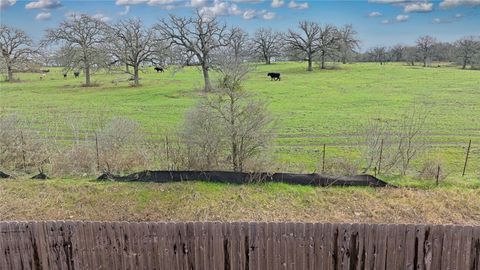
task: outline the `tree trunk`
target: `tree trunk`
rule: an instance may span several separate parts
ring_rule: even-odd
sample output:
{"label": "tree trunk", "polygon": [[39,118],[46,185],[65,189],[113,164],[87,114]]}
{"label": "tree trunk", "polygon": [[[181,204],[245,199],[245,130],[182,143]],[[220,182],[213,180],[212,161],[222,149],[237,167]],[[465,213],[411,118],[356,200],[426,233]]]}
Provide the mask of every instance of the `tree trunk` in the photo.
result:
{"label": "tree trunk", "polygon": [[13,71],[11,66],[9,65],[7,68],[7,80],[10,82],[14,81],[13,80]]}
{"label": "tree trunk", "polygon": [[467,63],[465,59],[464,61],[461,62],[463,62],[462,65],[462,69],[466,69],[466,68]]}
{"label": "tree trunk", "polygon": [[271,60],[269,56],[265,56],[265,62],[267,65],[271,64]]}
{"label": "tree trunk", "polygon": [[325,56],[322,52],[321,59],[321,69],[325,69]]}
{"label": "tree trunk", "polygon": [[423,62],[423,67],[426,67],[427,63],[427,59],[428,58],[424,57]]}
{"label": "tree trunk", "polygon": [[312,57],[310,56],[308,56],[308,66],[307,71],[312,71],[313,70],[312,65]]}
{"label": "tree trunk", "polygon": [[210,92],[211,88],[212,89],[209,76],[208,68],[209,67],[204,64],[202,64],[202,68],[204,80],[204,85],[205,83],[204,90],[206,92]]}
{"label": "tree trunk", "polygon": [[125,65],[126,71],[125,69],[126,73],[129,73],[129,66],[130,65],[126,64]]}
{"label": "tree trunk", "polygon": [[229,117],[230,117],[231,144],[232,168],[234,172],[241,172],[242,170],[239,165],[239,153],[238,146],[236,142],[237,132],[236,134],[235,119],[235,101],[231,96],[230,99],[230,113]]}
{"label": "tree trunk", "polygon": [[134,66],[134,85],[137,86],[139,85],[139,78],[138,73],[139,75],[139,70],[138,66]]}
{"label": "tree trunk", "polygon": [[90,76],[90,65],[87,64],[85,67],[85,84],[86,86],[90,86],[91,85]]}

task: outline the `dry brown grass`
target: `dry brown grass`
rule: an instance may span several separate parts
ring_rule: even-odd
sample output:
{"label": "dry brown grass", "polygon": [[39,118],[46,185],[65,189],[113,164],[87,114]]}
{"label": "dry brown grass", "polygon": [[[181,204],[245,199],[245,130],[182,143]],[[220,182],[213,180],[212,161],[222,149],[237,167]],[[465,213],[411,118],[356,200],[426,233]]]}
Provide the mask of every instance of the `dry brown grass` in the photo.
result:
{"label": "dry brown grass", "polygon": [[404,189],[342,188],[338,187],[328,188],[295,186],[283,184],[230,185],[195,182],[161,184],[151,183],[129,183],[101,182],[85,180],[40,180],[0,180],[0,220],[87,220],[110,221],[118,220],[127,221],[290,221],[313,222],[417,223],[440,224],[465,224],[480,225],[480,189],[442,187],[426,190]]}

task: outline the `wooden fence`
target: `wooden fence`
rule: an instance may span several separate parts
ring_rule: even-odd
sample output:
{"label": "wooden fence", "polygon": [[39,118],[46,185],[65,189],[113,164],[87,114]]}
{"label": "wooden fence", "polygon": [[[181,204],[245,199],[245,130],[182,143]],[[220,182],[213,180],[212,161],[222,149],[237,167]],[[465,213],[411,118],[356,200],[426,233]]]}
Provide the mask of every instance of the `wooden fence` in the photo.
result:
{"label": "wooden fence", "polygon": [[207,270],[262,269],[272,270],[283,269],[387,269],[438,270],[443,269],[480,270],[480,227],[462,226],[395,225],[347,224],[267,223],[183,223],[71,222],[2,222],[0,226],[0,269],[161,269],[172,270],[181,269],[190,270],[203,269]]}

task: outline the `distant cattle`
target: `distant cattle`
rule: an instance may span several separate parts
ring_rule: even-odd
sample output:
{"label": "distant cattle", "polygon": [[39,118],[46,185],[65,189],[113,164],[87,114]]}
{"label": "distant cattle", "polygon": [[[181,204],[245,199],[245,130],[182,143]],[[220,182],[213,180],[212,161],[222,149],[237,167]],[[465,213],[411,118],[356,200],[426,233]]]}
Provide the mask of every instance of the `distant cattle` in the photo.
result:
{"label": "distant cattle", "polygon": [[267,76],[271,77],[271,80],[280,81],[281,79],[281,74],[279,73],[268,73]]}
{"label": "distant cattle", "polygon": [[75,71],[74,73],[74,77],[77,78],[79,77],[80,73],[79,71]]}
{"label": "distant cattle", "polygon": [[48,73],[51,71],[48,69],[43,69],[42,68],[41,73]]}
{"label": "distant cattle", "polygon": [[158,72],[162,72],[163,73],[164,72],[164,68],[160,67],[155,67],[154,69],[158,74]]}
{"label": "distant cattle", "polygon": [[67,72],[63,72],[63,78],[66,79],[68,74]]}

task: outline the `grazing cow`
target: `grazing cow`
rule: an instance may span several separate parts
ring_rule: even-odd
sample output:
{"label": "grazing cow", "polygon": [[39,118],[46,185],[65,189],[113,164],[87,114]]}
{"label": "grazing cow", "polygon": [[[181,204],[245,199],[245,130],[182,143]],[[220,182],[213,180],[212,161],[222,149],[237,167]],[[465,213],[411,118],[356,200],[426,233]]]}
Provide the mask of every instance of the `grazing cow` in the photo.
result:
{"label": "grazing cow", "polygon": [[281,74],[279,73],[268,73],[267,76],[271,77],[271,80],[280,81],[281,79],[280,75],[281,77]]}
{"label": "grazing cow", "polygon": [[154,69],[158,74],[158,72],[162,72],[163,73],[164,72],[164,68],[160,67],[155,67]]}
{"label": "grazing cow", "polygon": [[77,78],[79,77],[80,73],[79,71],[75,71],[74,73],[74,77]]}

